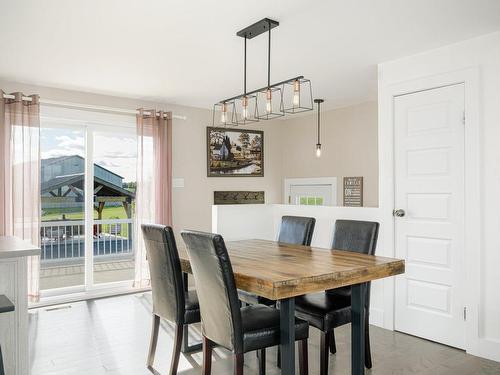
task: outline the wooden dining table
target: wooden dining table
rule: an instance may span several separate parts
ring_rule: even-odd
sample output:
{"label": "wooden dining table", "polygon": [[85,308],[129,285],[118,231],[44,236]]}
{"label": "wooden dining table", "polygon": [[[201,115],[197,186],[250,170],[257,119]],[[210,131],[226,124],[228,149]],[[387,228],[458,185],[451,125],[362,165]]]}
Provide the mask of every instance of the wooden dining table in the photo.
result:
{"label": "wooden dining table", "polygon": [[[242,240],[225,242],[232,265],[237,288],[266,298],[279,301],[281,330],[281,369],[283,374],[295,375],[295,297],[309,293],[319,292],[344,286],[351,286],[351,309],[352,313],[351,340],[352,353],[351,360],[353,375],[364,374],[365,345],[364,340],[364,321],[365,317],[364,294],[367,282],[404,273],[405,267],[404,260],[362,254],[354,252],[317,248],[308,246],[294,245],[264,240]],[[179,253],[183,272],[192,273],[189,258],[185,249],[181,247]]]}

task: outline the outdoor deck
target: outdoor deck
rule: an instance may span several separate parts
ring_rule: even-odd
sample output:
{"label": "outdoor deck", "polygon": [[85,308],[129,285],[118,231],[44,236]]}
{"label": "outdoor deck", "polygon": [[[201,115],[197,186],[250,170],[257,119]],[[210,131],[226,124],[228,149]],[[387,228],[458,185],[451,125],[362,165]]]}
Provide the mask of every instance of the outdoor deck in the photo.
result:
{"label": "outdoor deck", "polygon": [[[84,265],[85,253],[85,244],[84,221],[76,220],[54,221],[43,222],[41,226],[41,259],[40,286],[41,290],[83,285],[85,278],[85,269]],[[92,236],[92,243],[94,266],[94,283],[98,284],[119,281],[134,280],[134,260],[133,223],[132,219],[112,219],[110,220],[95,220]]]}

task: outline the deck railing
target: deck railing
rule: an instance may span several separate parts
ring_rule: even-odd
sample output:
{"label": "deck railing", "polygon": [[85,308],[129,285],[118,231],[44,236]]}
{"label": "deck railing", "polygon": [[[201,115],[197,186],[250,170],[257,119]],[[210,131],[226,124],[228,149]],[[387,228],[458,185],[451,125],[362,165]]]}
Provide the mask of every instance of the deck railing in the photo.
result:
{"label": "deck railing", "polygon": [[[67,220],[63,221],[41,222],[41,260],[43,263],[54,262],[66,262],[83,260],[85,253],[85,222],[82,220]],[[106,220],[94,220],[93,231],[92,235],[93,241],[93,253],[97,260],[114,257],[133,257],[134,252],[133,233],[133,219],[108,219]]]}

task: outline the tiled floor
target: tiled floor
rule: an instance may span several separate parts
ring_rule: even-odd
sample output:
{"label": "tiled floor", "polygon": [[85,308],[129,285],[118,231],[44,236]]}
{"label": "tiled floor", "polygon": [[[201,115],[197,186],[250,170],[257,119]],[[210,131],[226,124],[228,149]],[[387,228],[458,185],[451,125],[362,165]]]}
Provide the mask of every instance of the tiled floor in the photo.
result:
{"label": "tiled floor", "polygon": [[[31,361],[32,375],[143,375],[152,374],[144,367],[149,341],[151,318],[151,295],[147,293],[98,300],[30,311]],[[366,373],[381,375],[398,374],[447,375],[500,374],[500,364],[468,355],[462,351],[403,334],[371,326],[373,360],[374,368]],[[330,356],[330,374],[350,374],[350,325],[336,330],[337,354]],[[158,345],[155,367],[159,374],[168,374],[172,345],[172,330],[170,325],[163,323]],[[216,348],[212,375],[232,374],[232,364],[227,352]],[[309,349],[309,367],[311,375],[318,374],[319,355],[318,351],[319,335],[315,329],[311,329]],[[200,373],[201,353],[190,356],[181,355],[179,374],[191,375]],[[256,374],[257,361],[254,352],[245,355],[245,374]],[[275,349],[270,349],[267,358],[267,374],[273,375],[281,373],[275,366]],[[193,335],[199,337],[197,328]]]}

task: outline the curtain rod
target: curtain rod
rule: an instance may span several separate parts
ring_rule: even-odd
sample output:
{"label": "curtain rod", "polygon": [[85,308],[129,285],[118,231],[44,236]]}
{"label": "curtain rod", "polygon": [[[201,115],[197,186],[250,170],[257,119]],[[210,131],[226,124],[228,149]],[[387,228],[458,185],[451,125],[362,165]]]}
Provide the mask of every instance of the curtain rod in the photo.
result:
{"label": "curtain rod", "polygon": [[[39,99],[40,103],[49,105],[67,107],[82,109],[98,110],[100,111],[120,113],[124,114],[133,115],[139,114],[139,111],[127,109],[104,106],[101,106],[85,104],[70,102],[66,102],[47,99]],[[173,114],[172,117],[179,120],[187,120],[187,116],[177,115]],[[15,99],[15,95],[3,94],[3,97],[7,99]],[[30,97],[22,97],[22,100],[30,101],[33,99]],[[145,111],[144,114],[147,115],[151,115],[150,112]],[[156,113],[159,114],[159,112]]]}

